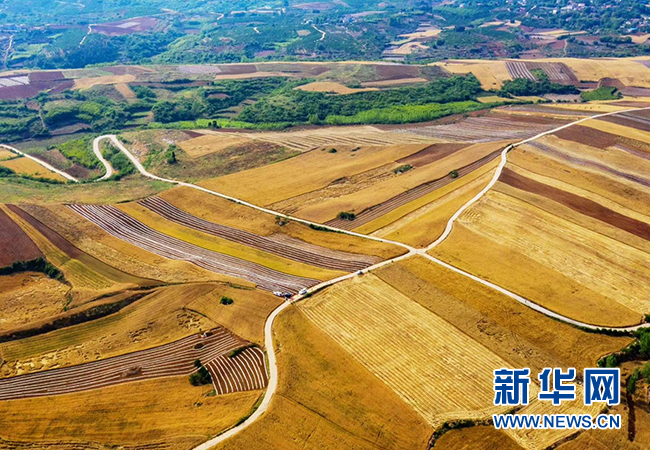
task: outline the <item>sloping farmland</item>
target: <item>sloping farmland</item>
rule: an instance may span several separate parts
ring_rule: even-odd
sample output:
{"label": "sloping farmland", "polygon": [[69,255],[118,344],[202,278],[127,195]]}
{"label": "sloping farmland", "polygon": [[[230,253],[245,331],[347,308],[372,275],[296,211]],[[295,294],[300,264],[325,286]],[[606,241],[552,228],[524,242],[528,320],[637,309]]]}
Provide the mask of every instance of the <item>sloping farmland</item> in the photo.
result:
{"label": "sloping farmland", "polygon": [[226,355],[219,356],[205,364],[211,374],[216,393],[220,395],[243,391],[264,389],[268,382],[268,375],[264,353],[259,347],[249,347],[238,353],[234,356]]}
{"label": "sloping farmland", "polygon": [[153,378],[181,375],[188,375],[196,370],[193,363],[198,359],[205,363],[211,361],[228,352],[245,345],[244,341],[222,328],[217,328],[203,335],[193,335],[176,342],[162,346],[138,352],[80,365],[9,378],[0,379],[0,400],[4,400],[63,394],[101,388],[127,382],[140,381]]}
{"label": "sloping farmland", "polygon": [[303,288],[318,284],[318,280],[304,278],[286,274],[245,260],[211,251],[158,232],[132,218],[113,206],[69,205],[70,208],[114,236],[153,253],[171,259],[188,261],[211,271],[241,278],[254,283],[263,288],[272,291],[280,290],[294,293]]}
{"label": "sloping farmland", "polygon": [[172,205],[158,197],[151,197],[138,202],[138,203],[165,218],[187,227],[283,257],[299,262],[333,270],[341,270],[350,272],[362,269],[378,262],[378,258],[362,255],[336,251],[322,247],[308,244],[297,239],[281,235],[266,237],[245,231],[211,222],[192,215]]}
{"label": "sloping farmland", "polygon": [[9,266],[15,262],[32,260],[44,255],[42,253],[34,243],[16,223],[0,208],[0,248],[2,248],[2,252],[0,252],[0,267],[4,267]]}
{"label": "sloping farmland", "polygon": [[439,426],[446,420],[466,418],[481,418],[505,408],[493,406],[492,375],[494,368],[507,367],[507,362],[473,340],[448,323],[402,294],[372,274],[368,274],[336,285],[310,299],[301,306],[302,311],[327,334],[351,353],[353,357],[390,387],[433,426]]}

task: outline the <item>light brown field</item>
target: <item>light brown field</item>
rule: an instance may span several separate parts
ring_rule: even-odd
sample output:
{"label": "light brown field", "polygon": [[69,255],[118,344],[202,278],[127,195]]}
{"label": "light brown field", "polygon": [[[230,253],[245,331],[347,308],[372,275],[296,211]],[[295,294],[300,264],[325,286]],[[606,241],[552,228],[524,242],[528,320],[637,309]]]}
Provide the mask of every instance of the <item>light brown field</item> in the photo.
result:
{"label": "light brown field", "polygon": [[449,431],[436,441],[434,449],[437,450],[523,450],[518,444],[502,431],[494,429],[492,426],[480,426],[462,429]]}
{"label": "light brown field", "polygon": [[136,81],[136,76],[131,74],[124,75],[111,75],[95,77],[81,78],[76,78],[74,81],[74,87],[71,89],[76,90],[87,89],[99,85],[112,85],[125,84]]}
{"label": "light brown field", "polygon": [[452,171],[472,163],[505,146],[505,141],[498,141],[489,143],[473,145],[452,154],[433,163],[418,167],[398,176],[392,176],[362,189],[338,196],[320,195],[318,191],[309,193],[314,197],[311,202],[305,204],[304,199],[300,199],[304,206],[295,211],[295,216],[317,222],[325,222],[335,218],[339,212],[344,211],[359,213],[365,209],[388,200],[406,191],[429,181],[445,177]]}
{"label": "light brown field", "polygon": [[435,63],[434,64],[454,74],[466,74],[471,73],[475,75],[484,89],[499,89],[504,81],[512,79],[506,67],[505,61],[457,60],[455,60],[450,61]]}
{"label": "light brown field", "polygon": [[285,258],[237,243],[225,239],[188,228],[166,219],[148,209],[136,203],[116,205],[119,209],[149,227],[162,233],[203,248],[249,261],[286,273],[303,277],[317,279],[322,281],[339,277],[345,274],[344,272],[329,270],[312,266]]}
{"label": "light brown field", "polygon": [[67,181],[64,177],[47,169],[31,159],[24,157],[20,157],[14,159],[2,161],[1,165],[10,169],[19,174],[65,182]]}
{"label": "light brown field", "polygon": [[399,35],[399,37],[414,39],[421,39],[435,37],[439,35],[443,30],[436,28],[431,28],[423,31],[418,31],[411,33]]}
{"label": "light brown field", "polygon": [[126,384],[74,394],[0,402],[0,446],[6,440],[17,441],[18,447],[27,446],[45,448],[102,448],[117,445],[185,450],[201,443],[232,425],[249,412],[257,400],[259,392],[244,392],[221,396],[207,396],[213,386],[194,387],[189,384],[187,377],[173,377]]}
{"label": "light brown field", "polygon": [[459,218],[449,238],[431,252],[437,256],[476,275],[500,285],[566,316],[591,324],[617,326],[638,323],[646,310],[650,310],[646,279],[648,272],[648,254],[541,210],[524,202],[492,190]]}
{"label": "light brown field", "polygon": [[3,148],[0,148],[0,161],[16,157],[18,155],[16,154]]}
{"label": "light brown field", "polygon": [[420,49],[427,49],[428,47],[421,43],[417,41],[411,41],[401,45],[396,49],[390,51],[391,54],[404,55],[408,55]]}
{"label": "light brown field", "polygon": [[135,94],[131,89],[128,84],[123,83],[119,83],[114,86],[117,91],[126,99],[132,99],[137,98]]}
{"label": "light brown field", "polygon": [[203,269],[193,264],[183,261],[170,260],[148,252],[115,237],[109,234],[89,221],[62,205],[42,207],[25,206],[25,210],[42,222],[48,224],[54,230],[83,251],[112,266],[138,277],[150,278],[170,283],[214,281],[227,281],[236,284],[253,286],[237,278],[223,276]]}
{"label": "light brown field", "polygon": [[324,81],[320,82],[314,82],[298,86],[294,89],[310,92],[320,92],[327,93],[344,94],[342,95],[349,94],[367,91],[377,90],[378,89],[364,88],[350,88],[342,84],[334,82],[329,82]]}
{"label": "light brown field", "polygon": [[214,448],[221,450],[259,450],[271,448],[281,450],[336,450],[343,449],[358,450],[385,449],[389,450],[425,448],[433,429],[394,393],[301,314],[297,308],[291,307],[279,316],[274,328],[278,341],[279,386],[269,410],[262,418],[235,436]]}
{"label": "light brown field", "polygon": [[217,289],[215,284],[192,284],[160,288],[153,293],[125,307],[118,312],[96,320],[23,339],[11,341],[0,344],[0,355],[6,362],[0,369],[0,376],[4,377],[80,364],[162,345],[196,333],[214,328],[217,324],[206,316],[187,308],[188,304]]}
{"label": "light brown field", "polygon": [[26,272],[13,275],[0,276],[0,310],[2,314],[0,318],[0,332],[34,321],[52,316],[61,312],[66,304],[66,295],[69,287],[55,280],[48,278],[40,273]]}
{"label": "light brown field", "polygon": [[[365,147],[355,152],[342,150],[336,153],[317,150],[311,151],[282,162],[202,182],[201,186],[243,199],[258,205],[266,205],[324,187],[338,179],[375,168],[395,160],[403,158],[424,148],[426,144],[409,144],[407,145],[394,145],[386,147]],[[259,182],[265,180],[264,184]]]}
{"label": "light brown field", "polygon": [[362,82],[361,85],[365,87],[383,87],[401,85],[407,84],[422,83],[426,83],[430,81],[426,78],[420,77],[408,77],[406,78],[401,78],[389,80],[369,81]]}
{"label": "light brown field", "polygon": [[496,368],[508,366],[504,360],[445,321],[410,299],[374,275],[368,274],[335,285],[302,304],[301,309],[308,317],[363,365],[391,388],[408,404],[424,417],[430,425],[439,426],[446,420],[466,418],[483,418],[504,408],[493,406],[492,371]]}
{"label": "light brown field", "polygon": [[179,187],[162,194],[161,197],[173,205],[189,213],[206,220],[254,233],[263,236],[270,236],[276,234],[285,234],[312,244],[335,250],[374,256],[387,259],[403,253],[403,249],[392,245],[347,235],[314,230],[304,225],[295,222],[291,222],[283,226],[278,225],[274,217],[245,206],[236,204],[216,196],[189,188]]}
{"label": "light brown field", "polygon": [[183,151],[193,158],[197,158],[226,149],[230,147],[250,142],[249,138],[236,134],[222,133],[218,135],[206,135],[184,141],[178,144]]}

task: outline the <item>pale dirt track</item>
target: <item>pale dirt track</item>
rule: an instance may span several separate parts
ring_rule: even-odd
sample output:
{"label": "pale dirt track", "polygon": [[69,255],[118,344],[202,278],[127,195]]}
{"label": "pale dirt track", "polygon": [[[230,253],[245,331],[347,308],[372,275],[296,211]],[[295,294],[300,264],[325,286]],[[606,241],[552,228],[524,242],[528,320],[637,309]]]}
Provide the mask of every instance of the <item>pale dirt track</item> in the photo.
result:
{"label": "pale dirt track", "polygon": [[111,177],[113,173],[113,169],[111,165],[103,156],[101,152],[100,145],[99,145],[101,141],[107,136],[100,136],[93,140],[93,151],[96,156],[99,160],[105,167],[105,174],[100,178],[96,181],[102,181],[107,179]]}
{"label": "pale dirt track", "polygon": [[[644,327],[650,327],[650,324],[642,324],[625,327],[600,327],[574,320],[543,307],[517,294],[453,266],[428,254],[427,251],[440,244],[450,235],[454,223],[462,213],[475,203],[494,186],[507,162],[507,154],[513,148],[586,121],[603,117],[640,110],[650,110],[650,106],[600,114],[584,118],[538,134],[532,137],[508,146],[501,151],[501,160],[490,183],[472,199],[466,203],[450,218],[444,231],[440,237],[425,249],[418,249],[402,243],[331,227],[301,219],[287,216],[300,223],[322,227],[345,234],[399,246],[407,250],[404,255],[372,265],[361,272],[365,273],[415,255],[420,255],[435,263],[493,289],[543,314],[568,324],[593,330],[632,331]],[[268,353],[269,369],[269,380],[267,389],[261,403],[254,413],[243,422],[218,436],[198,446],[193,450],[207,450],[235,435],[252,424],[267,411],[278,384],[278,373],[272,329],[276,317],[290,305],[324,288],[356,276],[358,273],[352,273],[324,282],[307,289],[307,293],[295,295],[291,300],[282,304],[269,315],[265,324],[265,344]],[[141,174],[152,179],[199,190],[252,208],[268,214],[285,216],[287,215],[265,208],[192,184],[163,178],[149,173],[135,157],[124,146],[115,135],[104,136],[111,140],[132,162]]]}
{"label": "pale dirt track", "polygon": [[8,150],[26,158],[30,159],[49,170],[60,175],[70,181],[79,182],[79,180],[66,173],[55,168],[49,164],[41,160],[23,152],[13,147],[4,144],[0,144],[0,147]]}

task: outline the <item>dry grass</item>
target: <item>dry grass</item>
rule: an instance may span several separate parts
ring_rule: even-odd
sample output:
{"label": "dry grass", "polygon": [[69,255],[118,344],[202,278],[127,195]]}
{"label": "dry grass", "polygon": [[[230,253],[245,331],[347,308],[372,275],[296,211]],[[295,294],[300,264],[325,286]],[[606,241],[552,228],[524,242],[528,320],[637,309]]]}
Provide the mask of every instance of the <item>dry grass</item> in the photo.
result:
{"label": "dry grass", "polygon": [[362,82],[361,85],[365,87],[376,87],[378,88],[383,87],[387,87],[399,85],[419,83],[428,83],[429,81],[428,79],[421,77],[411,77],[409,78],[403,78],[387,80],[371,81]]}
{"label": "dry grass", "polygon": [[206,135],[184,141],[178,144],[183,151],[193,158],[198,158],[212,153],[219,152],[233,146],[244,144],[250,142],[249,138],[237,134],[223,133],[216,135]]}
{"label": "dry grass", "polygon": [[466,418],[482,418],[505,408],[493,406],[492,371],[496,368],[507,366],[507,362],[458,330],[447,322],[416,303],[374,275],[368,274],[336,285],[308,300],[301,308],[309,318],[348,351],[363,365],[391,388],[433,426],[441,425],[446,420]]}
{"label": "dry grass", "polygon": [[188,228],[163,218],[149,209],[134,203],[116,206],[121,210],[147,226],[162,233],[209,250],[229,255],[259,264],[281,272],[308,278],[318,279],[322,281],[338,277],[345,274],[344,272],[322,269],[285,258],[240,244],[225,239]]}
{"label": "dry grass", "polygon": [[401,45],[396,49],[390,51],[391,54],[404,55],[408,55],[420,49],[427,49],[428,47],[421,43],[417,41],[412,41]]}
{"label": "dry grass", "polygon": [[167,259],[148,252],[115,237],[109,234],[63,205],[43,207],[25,206],[26,210],[40,221],[47,224],[54,230],[80,249],[109,265],[117,268],[138,277],[154,279],[169,283],[215,281],[228,281],[237,284],[246,284],[242,280],[217,274],[203,269],[191,263]]}
{"label": "dry grass", "polygon": [[650,133],[636,128],[628,127],[614,123],[600,120],[590,120],[583,123],[583,125],[592,128],[612,134],[637,140],[646,143],[650,143]]}
{"label": "dry grass", "polygon": [[335,218],[340,211],[359,213],[365,209],[388,200],[406,191],[429,181],[445,177],[452,171],[472,163],[505,146],[505,141],[498,141],[489,143],[473,145],[456,152],[431,164],[416,168],[398,176],[391,177],[357,191],[342,195],[330,197],[326,192],[321,197],[317,191],[309,193],[317,199],[310,204],[298,209],[294,214],[298,217],[318,222],[324,222]]}
{"label": "dry grass", "polygon": [[213,284],[193,284],[162,288],[113,314],[93,321],[24,339],[0,343],[0,355],[6,362],[0,369],[0,376],[10,376],[84,363],[158,346],[177,340],[203,330],[214,328],[217,324],[210,319],[188,308],[188,304],[213,291],[217,285]]}
{"label": "dry grass", "polygon": [[580,80],[596,81],[606,77],[619,79],[625,86],[650,87],[650,70],[642,64],[633,58],[622,58],[610,59],[606,58],[588,59],[583,59],[564,58],[553,60],[543,60],[550,62],[562,62],[568,65]]}
{"label": "dry grass", "polygon": [[47,169],[31,159],[23,157],[2,161],[1,165],[10,169],[19,174],[48,179],[65,182],[67,181],[64,177]]}
{"label": "dry grass", "polygon": [[153,444],[151,448],[156,448],[163,442],[162,448],[184,450],[196,446],[230,426],[250,411],[258,396],[259,392],[245,392],[222,396],[206,396],[213,386],[193,387],[184,376],[131,383],[75,394],[0,402],[0,435],[2,439],[20,441],[26,446],[46,448],[54,444],[63,445],[67,448],[97,448],[97,444],[116,445],[140,445]]}
{"label": "dry grass", "polygon": [[383,259],[388,259],[399,254],[404,250],[395,246],[352,236],[314,230],[304,225],[292,222],[283,226],[277,225],[275,217],[245,206],[236,204],[207,193],[188,188],[180,187],[163,193],[161,197],[173,205],[196,216],[213,222],[247,231],[264,236],[269,236],[275,234],[284,234],[307,242],[334,250],[377,256]]}
{"label": "dry grass", "polygon": [[505,433],[490,426],[474,427],[449,431],[436,441],[435,450],[523,450],[520,446]]}
{"label": "dry grass", "polygon": [[398,36],[400,37],[414,39],[422,39],[434,37],[438,36],[443,30],[436,28],[431,28],[423,31],[418,31],[413,33],[403,34]]}
{"label": "dry grass", "polygon": [[94,77],[84,78],[78,78],[74,80],[75,84],[74,85],[73,90],[77,90],[86,89],[99,85],[113,85],[124,84],[136,81],[136,76],[131,74],[125,75],[114,75]]}
{"label": "dry grass", "polygon": [[3,148],[0,148],[0,161],[16,157],[18,155],[16,154]]}
{"label": "dry grass", "polygon": [[620,326],[638,323],[644,313],[650,309],[650,288],[647,282],[648,266],[648,254],[553,215],[526,203],[498,192],[490,192],[459,218],[450,237],[433,251],[435,255],[474,274],[520,294],[554,311],[577,320],[598,325]]}
{"label": "dry grass", "polygon": [[325,93],[346,94],[350,94],[360,92],[378,90],[366,88],[367,89],[350,88],[342,84],[334,82],[328,82],[325,81],[321,82],[314,82],[302,85],[295,88],[295,89],[310,92],[321,92]]}
{"label": "dry grass", "polygon": [[201,186],[243,199],[259,205],[266,205],[324,187],[338,179],[366,171],[407,156],[424,148],[425,144],[410,144],[408,145],[394,145],[380,148],[366,147],[354,152],[348,150],[335,153],[317,150],[311,151],[282,162],[202,182]]}
{"label": "dry grass", "polygon": [[281,450],[336,450],[340,449],[367,450],[380,448],[389,450],[425,448],[432,431],[422,419],[390,390],[308,320],[295,308],[290,308],[279,317],[275,327],[279,347],[278,360],[280,376],[278,390],[269,410],[261,419],[231,439],[214,448],[219,450],[232,449],[262,450],[271,448]]}
{"label": "dry grass", "polygon": [[3,314],[0,318],[0,332],[4,331],[41,319],[53,316],[61,312],[66,304],[66,294],[69,288],[63,284],[38,273],[27,272],[8,276],[0,276],[0,310]]}

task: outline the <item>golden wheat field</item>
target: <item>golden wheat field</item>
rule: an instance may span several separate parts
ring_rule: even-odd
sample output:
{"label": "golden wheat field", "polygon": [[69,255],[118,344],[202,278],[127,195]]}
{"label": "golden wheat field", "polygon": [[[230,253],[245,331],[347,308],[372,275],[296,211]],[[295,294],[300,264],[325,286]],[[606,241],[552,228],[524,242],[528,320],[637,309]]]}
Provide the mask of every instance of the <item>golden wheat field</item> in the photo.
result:
{"label": "golden wheat field", "polygon": [[67,181],[63,176],[49,170],[31,159],[24,157],[16,158],[2,161],[1,165],[12,170],[17,173],[34,177],[43,178],[64,182]]}

